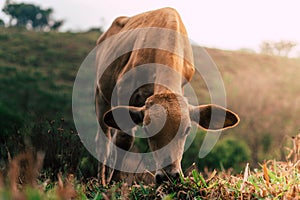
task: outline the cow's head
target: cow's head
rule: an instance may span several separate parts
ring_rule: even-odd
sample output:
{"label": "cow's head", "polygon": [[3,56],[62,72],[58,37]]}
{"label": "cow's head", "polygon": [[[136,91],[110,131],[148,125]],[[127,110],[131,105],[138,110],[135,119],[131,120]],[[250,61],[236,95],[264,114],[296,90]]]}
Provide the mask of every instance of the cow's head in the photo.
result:
{"label": "cow's head", "polygon": [[[113,116],[124,116],[125,113],[129,113],[134,123],[138,124],[142,124],[146,133],[149,134],[148,141],[150,148],[153,152],[157,167],[155,178],[157,183],[159,183],[170,178],[179,178],[181,171],[181,161],[184,149],[184,145],[191,128],[191,122],[194,121],[201,127],[206,130],[221,130],[236,126],[239,122],[239,118],[235,113],[217,105],[205,105],[195,106],[189,105],[186,99],[180,95],[172,93],[164,93],[150,96],[146,101],[143,107],[122,106],[118,106],[105,113],[104,118],[104,122],[109,126],[118,129],[129,129],[133,128],[135,124],[127,122],[129,120],[118,120],[118,124]],[[213,115],[213,120],[210,119]],[[156,153],[160,150],[160,153]]]}

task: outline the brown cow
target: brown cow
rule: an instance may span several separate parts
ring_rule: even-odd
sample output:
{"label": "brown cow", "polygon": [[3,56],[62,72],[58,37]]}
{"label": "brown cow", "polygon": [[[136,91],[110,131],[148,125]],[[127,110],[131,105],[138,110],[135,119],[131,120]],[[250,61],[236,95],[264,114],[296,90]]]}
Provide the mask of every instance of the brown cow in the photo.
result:
{"label": "brown cow", "polygon": [[[110,44],[106,49],[97,51],[97,61],[96,112],[100,125],[108,137],[113,133],[113,141],[115,145],[126,151],[130,149],[134,140],[134,127],[139,124],[143,125],[145,132],[149,134],[148,143],[154,157],[157,167],[155,178],[156,182],[160,183],[168,178],[178,178],[181,172],[181,161],[185,142],[191,127],[191,121],[195,121],[199,126],[207,130],[221,130],[236,126],[240,120],[236,114],[222,107],[215,105],[209,105],[191,106],[183,95],[183,86],[191,80],[195,70],[193,64],[191,47],[188,40],[185,28],[177,11],[171,8],[164,8],[148,12],[131,17],[118,17],[107,31],[96,42],[100,44],[115,36],[120,35],[109,42]],[[139,67],[150,63],[156,63],[155,67],[149,66],[143,69],[151,69],[142,74],[142,78],[135,72],[128,78],[125,74]],[[103,71],[106,63],[106,59],[113,54],[118,57]],[[103,151],[108,155],[108,144],[102,144],[98,137],[97,143],[101,143],[98,151]],[[157,44],[166,44],[173,52],[159,48],[152,48]],[[164,149],[163,157],[156,152],[172,142],[172,146]],[[119,170],[115,170],[112,180],[120,180]],[[117,53],[119,48],[132,48],[121,55]],[[132,38],[132,34],[124,34],[136,30],[143,31],[139,34]],[[117,164],[122,165],[123,155],[117,155]],[[185,39],[180,38],[173,32],[183,35]],[[149,83],[141,85],[137,82],[145,81]],[[215,114],[214,121],[210,119]],[[157,132],[155,127],[161,127]],[[150,43],[149,47],[144,45]],[[130,95],[129,100],[126,96]]]}

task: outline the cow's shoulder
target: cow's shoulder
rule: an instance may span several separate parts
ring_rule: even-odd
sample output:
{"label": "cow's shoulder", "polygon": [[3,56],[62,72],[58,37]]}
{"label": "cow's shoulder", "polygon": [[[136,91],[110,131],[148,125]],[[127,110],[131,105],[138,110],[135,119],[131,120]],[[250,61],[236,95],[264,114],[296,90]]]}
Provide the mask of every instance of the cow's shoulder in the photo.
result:
{"label": "cow's shoulder", "polygon": [[111,36],[119,33],[122,31],[126,31],[139,28],[154,27],[171,29],[184,34],[185,35],[186,35],[186,31],[179,14],[176,10],[176,9],[170,7],[167,7],[163,8],[146,12],[130,17],[128,17],[122,16],[115,19],[108,30],[98,38],[97,43],[98,44],[99,44],[107,38]]}
{"label": "cow's shoulder", "polygon": [[138,27],[139,28],[150,27],[154,27],[172,29],[178,32],[185,32],[185,30],[181,30],[184,26],[182,22],[181,18],[179,14],[174,8],[167,7],[159,9],[150,11],[134,16],[130,21],[130,26],[128,23],[127,26],[129,29]]}
{"label": "cow's shoulder", "polygon": [[171,16],[173,15],[174,16],[179,16],[179,14],[176,9],[169,7],[165,7],[154,11],[152,12],[156,12],[164,14]]}
{"label": "cow's shoulder", "polygon": [[120,32],[129,20],[131,18],[124,16],[120,16],[122,17],[117,17],[112,23],[109,29],[99,37],[97,41],[97,45],[101,43],[101,42],[107,38]]}

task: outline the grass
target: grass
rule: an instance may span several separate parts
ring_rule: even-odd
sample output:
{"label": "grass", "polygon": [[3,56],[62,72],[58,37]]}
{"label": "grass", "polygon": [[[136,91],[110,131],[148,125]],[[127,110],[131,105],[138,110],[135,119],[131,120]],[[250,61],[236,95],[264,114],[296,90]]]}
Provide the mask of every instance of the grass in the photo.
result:
{"label": "grass", "polygon": [[249,164],[246,165],[243,173],[235,175],[229,170],[225,171],[199,172],[194,164],[186,171],[187,177],[181,176],[179,180],[165,182],[161,185],[149,184],[147,185],[142,182],[136,182],[131,185],[123,182],[113,183],[107,186],[102,186],[97,179],[93,178],[86,180],[77,181],[73,174],[68,174],[64,176],[60,173],[57,176],[57,181],[51,183],[48,179],[41,181],[38,172],[42,167],[43,154],[39,153],[27,152],[19,155],[10,161],[10,166],[6,174],[6,178],[0,175],[0,199],[29,199],[27,200],[57,199],[126,199],[162,199],[166,200],[173,199],[296,199],[300,198],[300,159],[299,161],[300,134],[296,137],[292,138],[293,146],[290,151],[285,162],[273,160],[266,161],[257,168],[250,170]]}
{"label": "grass", "polygon": [[130,187],[123,185],[117,190],[113,188],[108,190],[106,195],[109,199],[111,194],[115,194],[117,192],[120,196],[126,194],[121,198],[138,199],[142,198],[145,199],[283,199],[300,198],[300,177],[299,173],[300,167],[300,161],[294,164],[289,162],[282,162],[270,161],[262,165],[261,169],[256,169],[250,172],[248,165],[246,166],[244,175],[233,175],[228,172],[214,172],[203,175],[194,169],[189,177],[183,178],[178,182],[167,182],[159,186],[152,185],[146,186],[142,184],[137,184]]}
{"label": "grass", "polygon": [[63,179],[60,175],[58,182],[52,183],[42,182],[35,187],[23,187],[22,189],[2,187],[0,191],[0,196],[3,199],[142,199],[233,199],[289,199],[294,198],[296,199],[300,197],[300,177],[299,173],[300,167],[299,162],[295,163],[287,162],[278,162],[271,160],[262,165],[261,169],[249,170],[248,165],[246,166],[244,175],[233,175],[228,172],[214,172],[204,175],[195,170],[193,171],[191,176],[185,178],[181,177],[181,180],[177,182],[166,182],[159,186],[153,184],[147,185],[140,183],[129,186],[125,183],[116,183],[103,188],[96,179],[91,179],[85,184],[73,179],[71,175]]}

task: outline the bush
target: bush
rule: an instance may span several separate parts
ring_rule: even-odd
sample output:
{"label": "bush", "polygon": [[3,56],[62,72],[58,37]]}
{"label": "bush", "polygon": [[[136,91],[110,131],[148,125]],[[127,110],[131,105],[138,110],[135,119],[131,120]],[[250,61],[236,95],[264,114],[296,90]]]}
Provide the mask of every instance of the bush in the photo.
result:
{"label": "bush", "polygon": [[221,169],[225,168],[226,169],[233,168],[235,172],[240,172],[244,167],[246,162],[250,160],[251,152],[247,144],[244,142],[240,140],[233,138],[229,137],[222,140],[218,142],[209,154],[202,160],[201,159],[199,165],[200,163],[201,168],[206,167],[210,169]]}
{"label": "bush", "polygon": [[[44,166],[43,167],[46,172],[50,173],[50,177],[55,179],[59,172],[68,173],[72,173],[78,175],[82,174],[77,174],[80,163],[83,156],[86,151],[80,140],[80,139],[76,131],[74,131],[66,126],[64,119],[52,120],[33,124],[33,126],[29,132],[29,137],[30,145],[34,147],[38,151],[45,152]],[[91,166],[92,169],[95,166]],[[88,156],[90,155],[86,153]]]}
{"label": "bush", "polygon": [[0,135],[0,168],[4,167],[5,163],[8,159],[8,155],[18,153],[17,150],[20,146],[24,146],[20,140],[22,137],[18,134],[18,130],[22,127],[24,122],[20,114],[14,110],[9,108],[0,102],[0,128],[1,126]]}
{"label": "bush", "polygon": [[216,144],[208,155],[201,160],[198,156],[200,148],[206,134],[202,131],[199,131],[196,135],[191,145],[183,155],[182,165],[183,171],[192,165],[192,163],[196,163],[197,167],[202,171],[207,167],[209,170],[218,169],[226,169],[233,168],[234,172],[239,172],[245,167],[245,162],[249,162],[251,159],[251,152],[248,146],[244,141],[231,137],[221,138]]}

